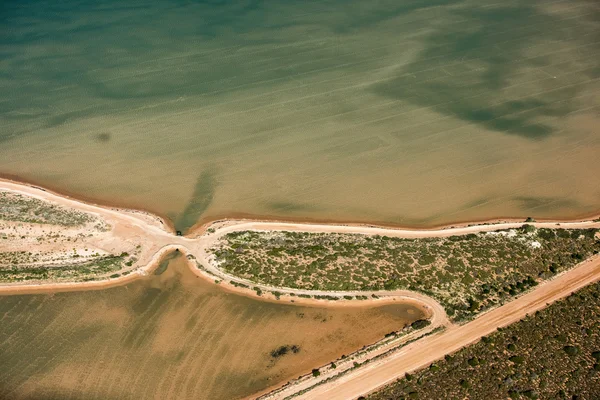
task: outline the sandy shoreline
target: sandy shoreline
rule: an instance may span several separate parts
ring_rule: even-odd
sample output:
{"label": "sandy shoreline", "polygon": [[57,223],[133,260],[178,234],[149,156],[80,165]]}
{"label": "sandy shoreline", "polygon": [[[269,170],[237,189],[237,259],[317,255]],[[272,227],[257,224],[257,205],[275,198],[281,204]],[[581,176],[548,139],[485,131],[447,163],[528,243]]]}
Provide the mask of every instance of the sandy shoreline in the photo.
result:
{"label": "sandy shoreline", "polygon": [[[176,236],[167,223],[160,217],[145,211],[117,208],[88,203],[30,184],[0,179],[0,190],[6,190],[44,200],[82,211],[100,215],[118,226],[114,229],[122,235],[135,234],[139,236],[141,241],[154,250],[151,256],[136,273],[117,278],[87,282],[51,283],[24,283],[0,285],[0,293],[34,290],[74,290],[80,288],[97,289],[120,285],[152,271],[167,253],[179,249],[186,255],[192,254],[209,273],[202,271],[197,268],[190,268],[198,275],[213,282],[217,279],[228,279],[255,286],[261,287],[261,285],[229,275],[213,267],[207,257],[207,249],[222,236],[230,232],[244,230],[273,231],[271,230],[330,233],[346,233],[409,238],[440,237],[519,227],[525,222],[521,219],[493,220],[482,221],[478,223],[456,224],[436,228],[420,229],[395,227],[391,228],[375,225],[357,224],[299,223],[291,221],[275,221],[224,219],[216,220],[202,226],[187,236]],[[531,222],[534,226],[553,228],[559,227],[574,228],[600,227],[600,220],[557,220]],[[221,284],[229,290],[246,295],[252,295],[253,291],[228,284]],[[266,291],[272,290],[292,292],[304,292],[297,290],[262,286]],[[314,300],[306,303],[323,305],[324,300]],[[302,303],[310,299],[294,298],[295,302]],[[268,296],[255,296],[267,301]],[[361,300],[360,305],[372,300]]]}
{"label": "sandy shoreline", "polygon": [[10,184],[39,190],[50,194],[54,196],[75,201],[84,204],[97,207],[136,214],[142,214],[154,219],[158,219],[167,229],[170,232],[175,233],[176,231],[173,222],[167,217],[153,211],[142,208],[130,207],[124,207],[117,203],[103,202],[93,198],[67,192],[63,190],[56,190],[50,187],[40,185],[34,182],[22,180],[18,177],[0,173],[0,190],[3,186],[3,184]]}
{"label": "sandy shoreline", "polygon": [[[194,261],[188,260],[188,265],[194,274],[214,284],[216,280],[221,279],[221,287],[228,291],[245,296],[259,299],[263,301],[286,302],[310,306],[361,306],[382,305],[390,303],[403,303],[412,304],[422,309],[426,315],[433,315],[432,308],[438,308],[436,315],[446,315],[436,302],[424,296],[406,291],[401,293],[381,293],[381,298],[357,301],[335,301],[287,296],[288,292],[307,293],[311,291],[299,291],[276,288],[251,283],[252,287],[260,286],[265,292],[261,297],[253,290],[235,286],[226,281],[244,282],[244,280],[229,276],[213,268],[204,256],[205,250],[222,232],[216,235],[192,238],[177,236],[167,230],[161,218],[148,213],[134,210],[112,208],[79,201],[30,184],[24,184],[0,179],[0,189],[47,201],[73,209],[99,215],[112,224],[117,225],[113,230],[121,235],[137,235],[141,243],[149,249],[150,258],[140,261],[141,267],[130,271],[129,275],[83,282],[54,282],[50,283],[38,282],[34,283],[24,282],[5,284],[0,284],[0,295],[43,293],[86,290],[99,290],[126,284],[151,273],[155,270],[166,255],[177,250],[185,256],[192,256],[213,274],[200,270]],[[282,293],[282,299],[278,300],[269,292],[278,291]],[[227,221],[226,225],[230,228],[233,221]]]}
{"label": "sandy shoreline", "polygon": [[[315,220],[308,218],[297,218],[283,219],[275,217],[263,216],[254,216],[243,214],[240,217],[234,214],[195,225],[186,233],[186,237],[193,237],[202,235],[210,228],[217,224],[257,223],[274,224],[289,224],[300,225],[306,227],[315,226],[340,227],[338,226],[357,228],[376,228],[383,229],[387,232],[394,231],[403,231],[432,232],[457,228],[487,225],[526,223],[524,218],[504,217],[497,217],[489,219],[477,221],[473,220],[459,221],[447,224],[423,226],[400,225],[381,223],[377,222],[373,223],[357,222],[342,222],[335,220]],[[593,213],[574,218],[554,219],[544,218],[535,220],[535,222],[555,225],[586,221],[592,221],[600,219],[600,214]]]}
{"label": "sandy shoreline", "polygon": [[[233,276],[220,269],[212,260],[209,249],[224,235],[231,232],[248,230],[257,231],[291,231],[321,233],[344,233],[409,238],[442,237],[520,227],[526,222],[522,219],[494,220],[424,229],[389,227],[361,224],[336,224],[224,219],[205,224],[186,236],[176,236],[171,227],[162,218],[148,212],[103,206],[84,202],[32,185],[0,179],[0,190],[16,193],[98,216],[112,227],[107,234],[111,244],[128,241],[141,244],[144,249],[134,267],[119,271],[128,273],[117,277],[84,282],[69,282],[0,284],[0,295],[8,295],[104,289],[124,285],[152,273],[169,253],[177,251],[186,257],[189,268],[197,276],[220,286],[229,292],[270,302],[289,303],[306,306],[357,307],[370,307],[388,304],[410,304],[422,310],[431,323],[429,330],[445,327],[445,331],[420,340],[398,352],[315,388],[299,398],[313,398],[317,396],[344,399],[367,393],[397,377],[400,373],[421,367],[433,357],[440,357],[467,345],[496,327],[516,321],[525,313],[542,308],[546,303],[535,300],[540,298],[549,303],[586,284],[600,279],[600,257],[585,261],[567,272],[539,285],[536,289],[500,307],[484,313],[465,325],[459,326],[450,322],[442,305],[429,296],[407,290],[385,291],[327,291],[272,287]],[[600,220],[545,221],[528,222],[536,227],[553,228],[600,228]],[[314,383],[313,378],[303,381],[299,387],[292,385],[267,398],[281,399],[298,389]],[[304,298],[300,295],[319,296],[335,296],[339,300]],[[436,347],[424,349],[422,342],[433,342]],[[405,361],[404,354],[416,353],[421,354]],[[437,345],[439,338],[451,338],[453,342],[444,341]],[[355,296],[369,296],[364,300],[358,300]],[[262,289],[263,295],[256,294],[256,288]],[[352,296],[353,300],[345,300],[342,296]],[[400,369],[390,369],[389,365],[396,365]],[[267,391],[281,386],[281,382]],[[424,350],[429,356],[421,355]],[[505,310],[511,310],[508,316]]]}
{"label": "sandy shoreline", "polygon": [[[307,217],[290,217],[282,218],[278,216],[264,214],[253,214],[237,212],[230,212],[226,214],[219,214],[201,218],[198,222],[188,229],[185,235],[189,237],[201,235],[216,222],[225,221],[257,221],[275,223],[281,222],[286,223],[294,223],[306,225],[321,225],[365,227],[377,227],[381,228],[422,231],[436,230],[474,225],[504,223],[523,222],[525,218],[517,218],[510,216],[496,216],[480,220],[458,220],[454,222],[441,224],[422,224],[408,225],[388,223],[382,221],[364,222],[343,221],[336,219],[319,219]],[[172,234],[176,232],[174,222],[166,216],[156,211],[139,207],[124,207],[120,204],[66,191],[62,189],[53,188],[47,185],[43,185],[31,180],[27,180],[15,175],[0,173],[0,183],[7,182],[23,186],[27,186],[51,193],[57,196],[64,197],[100,207],[126,211],[134,213],[138,212],[160,219]],[[549,222],[564,223],[587,220],[594,220],[600,218],[600,210],[568,217],[544,218],[535,218],[539,222]]]}

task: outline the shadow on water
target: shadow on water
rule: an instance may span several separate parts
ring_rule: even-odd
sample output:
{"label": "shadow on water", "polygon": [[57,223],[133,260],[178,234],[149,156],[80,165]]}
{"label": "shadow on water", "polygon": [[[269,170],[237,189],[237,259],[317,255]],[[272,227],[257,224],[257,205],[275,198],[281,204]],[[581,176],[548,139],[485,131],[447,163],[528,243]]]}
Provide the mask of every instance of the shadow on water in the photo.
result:
{"label": "shadow on water", "polygon": [[175,221],[175,227],[177,231],[185,232],[195,224],[209,207],[213,200],[217,185],[217,182],[215,178],[216,173],[214,169],[205,169],[198,178],[195,185],[193,193],[186,207],[178,216]]}
{"label": "shadow on water", "polygon": [[94,136],[94,140],[97,142],[102,143],[106,143],[112,140],[112,136],[110,133],[106,132],[102,132],[95,135]]}
{"label": "shadow on water", "polygon": [[314,211],[318,209],[318,208],[312,205],[308,204],[288,201],[282,201],[275,201],[267,202],[266,205],[267,208],[275,212],[295,212],[310,211]]}
{"label": "shadow on water", "polygon": [[[541,10],[542,2],[523,2],[511,1],[496,4],[492,7],[475,6],[469,1],[443,9],[444,16],[439,19],[424,43],[425,47],[416,60],[398,70],[395,78],[375,86],[374,90],[377,94],[430,108],[439,113],[481,126],[490,130],[537,140],[546,138],[554,132],[556,128],[547,123],[547,117],[558,117],[566,115],[574,109],[574,100],[584,87],[586,82],[570,85],[553,79],[552,75],[539,69],[555,64],[558,57],[563,64],[570,53],[555,56],[546,46],[541,52],[536,50],[536,45],[556,41],[554,48],[558,51],[571,42],[574,46],[585,43],[583,38],[579,44],[579,19],[562,19]],[[587,78],[593,78],[593,69],[580,71]]]}
{"label": "shadow on water", "polygon": [[161,275],[166,271],[168,267],[170,262],[182,254],[178,251],[174,251],[172,252],[171,252],[163,258],[159,265],[154,272],[154,275]]}
{"label": "shadow on water", "polygon": [[514,196],[510,200],[518,202],[521,209],[526,210],[547,211],[557,207],[569,208],[581,207],[581,205],[576,201],[568,199],[564,199],[557,197],[545,197],[537,196],[539,197],[529,196]]}

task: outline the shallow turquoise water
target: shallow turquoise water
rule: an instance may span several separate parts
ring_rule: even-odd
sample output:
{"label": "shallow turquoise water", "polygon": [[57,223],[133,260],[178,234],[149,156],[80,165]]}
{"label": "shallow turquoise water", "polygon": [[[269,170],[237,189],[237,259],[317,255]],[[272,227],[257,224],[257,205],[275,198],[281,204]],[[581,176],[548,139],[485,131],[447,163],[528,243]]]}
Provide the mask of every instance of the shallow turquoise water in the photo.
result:
{"label": "shallow turquoise water", "polygon": [[169,216],[181,230],[200,220],[232,214],[427,225],[497,216],[579,216],[600,209],[600,139],[599,135],[600,19],[595,1],[455,1],[447,0],[290,2],[286,1],[103,1],[8,1],[0,8],[0,171],[68,192],[110,202],[146,208]]}

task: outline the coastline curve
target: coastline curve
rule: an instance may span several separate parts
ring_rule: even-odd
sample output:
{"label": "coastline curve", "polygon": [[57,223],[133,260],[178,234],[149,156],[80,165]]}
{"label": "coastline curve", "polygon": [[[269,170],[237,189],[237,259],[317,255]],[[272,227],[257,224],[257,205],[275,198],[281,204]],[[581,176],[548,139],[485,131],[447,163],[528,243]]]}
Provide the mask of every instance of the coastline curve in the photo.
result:
{"label": "coastline curve", "polygon": [[[483,331],[487,332],[496,326],[505,325],[527,312],[543,308],[546,304],[564,296],[570,290],[600,279],[600,259],[596,257],[584,261],[571,269],[540,285],[530,292],[486,313],[464,325],[453,324],[449,319],[443,306],[431,297],[410,290],[376,291],[326,291],[280,287],[261,284],[226,273],[216,265],[209,250],[217,240],[228,233],[247,230],[256,231],[285,231],[327,233],[346,233],[407,238],[443,237],[521,227],[526,221],[501,221],[493,223],[471,224],[430,229],[390,228],[349,224],[327,224],[240,220],[218,220],[187,236],[176,236],[161,217],[142,211],[115,208],[82,202],[38,187],[0,179],[0,191],[7,191],[47,201],[81,211],[101,216],[113,227],[109,233],[118,239],[119,235],[133,235],[147,247],[134,268],[122,269],[127,275],[84,282],[68,282],[0,284],[0,295],[5,295],[54,291],[97,290],[125,284],[153,272],[167,255],[173,252],[179,252],[186,257],[188,266],[196,275],[221,286],[226,290],[265,301],[283,301],[305,305],[316,305],[357,306],[408,303],[421,307],[432,324],[422,333],[433,333],[442,327],[446,333],[433,335],[428,340],[439,344],[438,353],[443,355],[469,344]],[[323,385],[317,392],[322,393],[326,390],[337,390],[342,382],[354,380],[362,389],[354,387],[355,393],[366,393],[386,382],[371,377],[367,384],[360,380],[363,375],[374,375],[368,371],[385,370],[386,379],[391,379],[389,365],[397,364],[403,351],[372,364],[368,369],[354,371],[333,385]],[[538,228],[564,228],[569,229],[600,228],[600,219],[591,220],[526,222]],[[407,363],[403,370],[409,371],[421,366],[422,360],[412,359],[412,364]],[[420,342],[410,346],[412,354],[424,346]],[[336,393],[333,398],[342,398],[351,385]],[[510,309],[515,312],[509,316],[502,316],[503,309]],[[454,342],[447,344],[440,337],[453,337]],[[455,333],[463,330],[470,333],[462,338]],[[357,300],[356,296],[371,296],[365,300]],[[390,345],[379,350],[374,354],[382,354]],[[344,300],[343,296],[352,296],[353,300]],[[256,289],[269,294],[260,295]],[[327,296],[335,297],[337,301],[330,300]],[[561,281],[569,284],[561,286]],[[277,395],[272,398],[283,398]]]}

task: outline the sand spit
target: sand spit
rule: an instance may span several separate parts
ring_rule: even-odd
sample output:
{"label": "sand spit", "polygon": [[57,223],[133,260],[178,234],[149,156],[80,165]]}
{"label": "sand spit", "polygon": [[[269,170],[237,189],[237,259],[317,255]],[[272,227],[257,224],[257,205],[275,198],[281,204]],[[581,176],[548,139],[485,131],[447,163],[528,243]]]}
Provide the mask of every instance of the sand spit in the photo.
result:
{"label": "sand spit", "polygon": [[[248,281],[222,271],[208,250],[223,236],[234,231],[287,231],[375,235],[408,238],[442,237],[522,227],[523,221],[500,221],[422,230],[339,224],[312,224],[288,222],[241,220],[218,220],[187,237],[175,236],[162,219],[146,212],[106,207],[82,202],[37,187],[0,179],[0,190],[30,197],[96,216],[110,226],[110,230],[84,244],[103,251],[115,253],[135,245],[139,252],[135,263],[113,275],[89,282],[49,282],[0,284],[0,294],[43,292],[100,289],[124,284],[151,273],[168,253],[179,251],[187,257],[189,267],[198,276],[221,285],[228,290],[269,301],[292,302],[298,304],[359,306],[406,303],[418,305],[432,321],[427,333],[443,327],[443,331],[418,341],[363,368],[349,369],[343,377],[320,384],[326,376],[313,380],[303,380],[301,385],[289,385],[264,397],[276,399],[285,398],[318,384],[308,395],[301,393],[301,398],[324,396],[328,398],[352,398],[371,391],[395,378],[404,372],[416,369],[450,352],[455,351],[500,326],[509,324],[591,282],[600,279],[600,257],[589,260],[507,304],[484,314],[462,326],[454,325],[449,321],[443,308],[438,302],[422,294],[405,290],[365,292],[354,291],[340,292],[306,290],[272,287]],[[529,223],[539,228],[600,228],[600,220],[586,221],[546,221]],[[369,300],[347,300],[305,299],[298,295],[325,296],[369,296]],[[399,344],[382,345],[372,356],[376,356]],[[61,251],[60,245],[46,244],[46,250]],[[9,245],[15,248],[27,245],[16,240]],[[253,288],[259,288],[265,293],[260,297]],[[57,226],[56,230],[68,230]],[[247,287],[239,287],[234,284],[241,284]]]}
{"label": "sand spit", "polygon": [[[213,282],[218,279],[225,288],[244,295],[258,297],[254,291],[231,285],[230,281],[247,284],[263,289],[267,294],[260,297],[267,301],[276,301],[268,293],[276,290],[284,295],[291,294],[329,295],[329,292],[311,291],[277,288],[254,284],[221,271],[211,262],[207,249],[223,235],[232,231],[249,229],[247,223],[230,220],[225,222],[217,221],[212,227],[215,231],[194,238],[177,236],[165,230],[164,224],[160,218],[147,213],[106,207],[85,203],[50,192],[38,187],[7,181],[0,181],[0,190],[27,196],[79,211],[96,215],[112,227],[104,241],[110,245],[113,252],[122,250],[118,245],[128,238],[135,238],[134,242],[144,250],[135,265],[120,272],[128,272],[128,275],[85,282],[45,282],[0,284],[0,294],[27,293],[45,291],[58,291],[100,289],[124,284],[152,272],[167,253],[180,250],[189,260],[189,265],[195,274]],[[445,314],[442,307],[435,301],[421,294],[408,291],[397,291],[393,292],[376,292],[381,298],[376,300],[335,302],[339,304],[363,306],[369,303],[383,304],[387,302],[406,302],[421,306],[428,314],[436,317],[441,315],[441,321],[445,321]],[[332,302],[324,300],[297,298],[284,298],[295,303],[324,305]],[[272,229],[268,222],[254,222],[259,229]],[[367,294],[363,292],[338,292],[339,296],[348,295]],[[303,224],[292,224],[294,229],[303,229]],[[50,245],[56,252],[61,250],[58,245]],[[55,227],[56,231],[65,231],[67,228]],[[367,235],[372,228],[363,228]],[[11,246],[18,248],[18,241]],[[316,228],[311,225],[310,229]]]}
{"label": "sand spit", "polygon": [[[0,285],[0,293],[35,290],[68,290],[80,288],[95,289],[123,284],[138,276],[143,276],[153,271],[162,257],[172,251],[179,250],[198,263],[198,268],[193,268],[195,273],[212,281],[224,280],[251,285],[267,291],[276,290],[281,293],[324,295],[332,294],[332,292],[276,288],[258,284],[230,275],[219,269],[211,259],[208,250],[223,236],[232,232],[248,230],[265,231],[288,231],[322,233],[346,233],[408,238],[443,237],[504,229],[518,228],[523,225],[523,221],[499,221],[421,230],[406,228],[389,228],[377,226],[261,221],[227,219],[215,221],[186,237],[174,235],[162,219],[147,212],[125,209],[119,209],[86,203],[54,193],[40,187],[6,180],[0,180],[0,190],[20,194],[98,216],[112,226],[110,243],[114,245],[128,238],[133,238],[145,250],[143,255],[133,268],[126,269],[137,274],[108,279],[96,280],[92,282],[32,283],[4,284]],[[529,222],[539,228],[562,228],[569,229],[600,228],[600,220],[588,220],[586,221],[557,221]],[[403,300],[413,299],[418,302],[432,301],[431,305],[438,303],[421,294],[408,291],[379,292],[383,296],[397,296]],[[248,295],[255,295],[254,291],[235,286],[222,282],[230,290]],[[296,298],[295,302],[324,304],[327,300],[320,300]],[[338,296],[362,294],[366,292],[334,292]]]}

